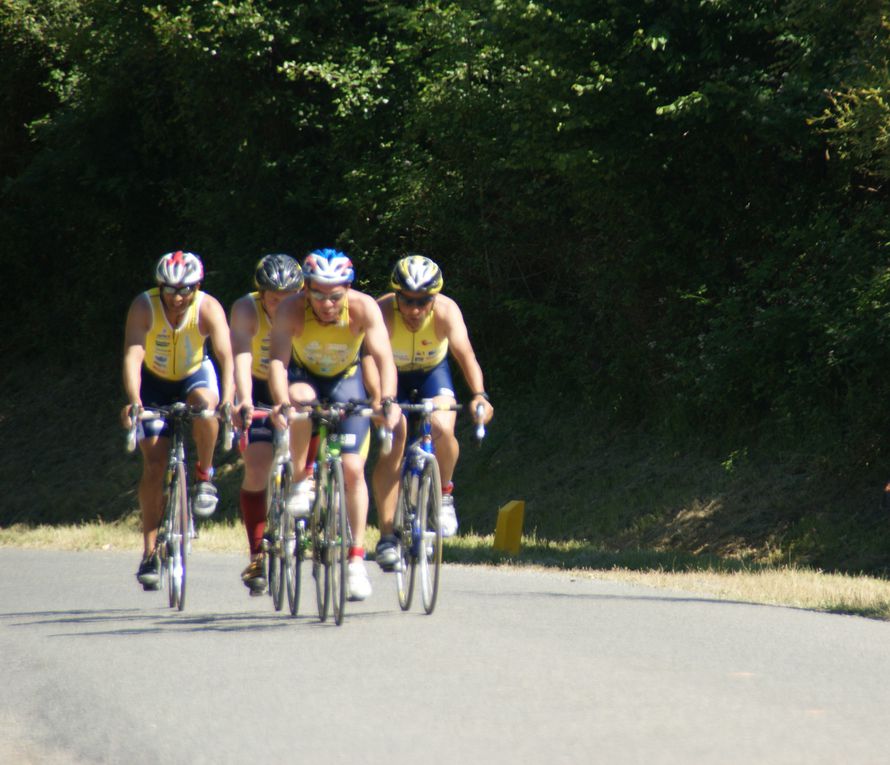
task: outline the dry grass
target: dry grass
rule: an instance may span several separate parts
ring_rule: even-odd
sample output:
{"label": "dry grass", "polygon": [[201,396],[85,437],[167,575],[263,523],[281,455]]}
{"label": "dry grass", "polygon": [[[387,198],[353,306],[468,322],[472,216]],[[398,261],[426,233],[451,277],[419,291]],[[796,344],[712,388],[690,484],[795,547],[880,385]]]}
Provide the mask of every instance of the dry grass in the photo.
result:
{"label": "dry grass", "polygon": [[607,571],[585,571],[586,576],[709,595],[720,599],[787,606],[838,613],[854,614],[884,619],[890,618],[890,582],[872,577],[825,573],[817,570],[787,567],[745,571],[723,572],[718,571],[676,572],[662,570],[639,571],[617,568]]}
{"label": "dry grass", "polygon": [[[9,527],[0,527],[0,545],[38,549],[77,550],[142,550],[142,539],[138,516],[134,514],[124,520],[112,523],[95,522],[73,525],[34,525],[16,524]],[[241,552],[246,545],[245,532],[240,524],[225,522],[208,524],[199,531],[199,541],[196,545],[201,550],[217,552]]]}
{"label": "dry grass", "polygon": [[[568,569],[580,576],[697,593],[721,599],[793,607],[890,619],[890,582],[872,577],[825,573],[817,570],[787,566],[737,566],[737,570],[720,570],[720,566],[703,561],[699,570],[690,570],[690,559],[677,559],[666,565],[664,556],[656,553],[642,553],[605,555],[578,542],[558,543],[526,537],[522,553],[516,560],[492,551],[493,536],[464,536],[447,542],[446,559],[459,562]],[[135,514],[122,521],[111,523],[94,522],[69,526],[29,526],[20,524],[0,529],[0,546],[72,550],[139,550],[141,546],[138,518]],[[241,523],[226,521],[205,524],[196,548],[203,551],[241,553],[245,551],[246,539]],[[365,544],[372,551],[378,537],[376,529],[369,528]]]}

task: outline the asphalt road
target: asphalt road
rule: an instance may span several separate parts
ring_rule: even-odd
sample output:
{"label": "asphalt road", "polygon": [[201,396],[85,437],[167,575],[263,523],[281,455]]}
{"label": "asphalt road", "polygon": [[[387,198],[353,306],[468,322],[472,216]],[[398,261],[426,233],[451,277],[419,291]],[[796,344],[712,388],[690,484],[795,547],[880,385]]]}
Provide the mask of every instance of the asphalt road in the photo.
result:
{"label": "asphalt road", "polygon": [[394,582],[370,564],[375,593],[367,602],[350,605],[344,625],[320,624],[314,614],[314,594],[306,588],[300,618],[274,613],[268,598],[249,598],[238,576],[245,562],[240,557],[197,553],[192,558],[186,611],[171,612],[162,593],[143,593],[134,581],[135,555],[112,552],[53,552],[0,548],[0,657],[4,691],[0,697],[0,763],[78,764],[83,763],[387,763],[546,763],[721,763],[890,763],[890,624],[864,619],[729,602],[554,573],[446,566],[437,611],[431,616],[398,610]]}

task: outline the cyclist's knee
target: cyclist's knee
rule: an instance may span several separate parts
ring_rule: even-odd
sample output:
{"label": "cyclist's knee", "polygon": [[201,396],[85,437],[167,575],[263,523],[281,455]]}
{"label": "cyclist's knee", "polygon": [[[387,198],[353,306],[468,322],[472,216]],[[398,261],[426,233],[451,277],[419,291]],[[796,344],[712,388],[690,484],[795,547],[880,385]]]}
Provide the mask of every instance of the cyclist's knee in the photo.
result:
{"label": "cyclist's knee", "polygon": [[359,454],[352,454],[348,455],[343,455],[343,467],[344,477],[347,482],[351,484],[356,481],[360,480],[364,481],[364,465],[365,461]]}
{"label": "cyclist's knee", "polygon": [[187,403],[194,406],[200,406],[206,409],[215,409],[219,403],[219,395],[215,390],[208,388],[197,388],[188,394],[187,399]]}
{"label": "cyclist's knee", "polygon": [[[253,486],[264,487],[267,478],[273,462],[271,448],[271,444],[252,444],[245,451],[243,455],[245,468],[244,483]],[[267,445],[268,449],[256,448]]]}

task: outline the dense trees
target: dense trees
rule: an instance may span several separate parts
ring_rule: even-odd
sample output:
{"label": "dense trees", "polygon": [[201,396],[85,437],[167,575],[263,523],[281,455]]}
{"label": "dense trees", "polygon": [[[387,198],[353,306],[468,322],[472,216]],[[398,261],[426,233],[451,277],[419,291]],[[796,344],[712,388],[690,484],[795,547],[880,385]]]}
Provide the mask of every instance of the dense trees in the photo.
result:
{"label": "dense trees", "polygon": [[[582,390],[593,405],[626,419],[728,427],[809,427],[839,416],[865,437],[889,425],[890,271],[887,263],[890,124],[887,11],[879,0],[809,3],[802,0],[616,0],[365,2],[345,0],[122,4],[108,0],[13,0],[0,8],[0,155],[2,179],[0,234],[6,281],[17,286],[3,307],[5,321],[28,311],[34,328],[18,347],[117,349],[125,302],[145,283],[150,260],[176,245],[202,252],[211,267],[209,288],[225,300],[244,290],[252,261],[263,251],[337,243],[353,254],[370,289],[382,288],[387,265],[405,249],[426,251],[443,264],[449,288],[462,300],[495,386],[504,394],[519,380],[557,390]],[[27,286],[54,297],[53,316],[29,312]],[[76,329],[60,338],[50,319]]]}

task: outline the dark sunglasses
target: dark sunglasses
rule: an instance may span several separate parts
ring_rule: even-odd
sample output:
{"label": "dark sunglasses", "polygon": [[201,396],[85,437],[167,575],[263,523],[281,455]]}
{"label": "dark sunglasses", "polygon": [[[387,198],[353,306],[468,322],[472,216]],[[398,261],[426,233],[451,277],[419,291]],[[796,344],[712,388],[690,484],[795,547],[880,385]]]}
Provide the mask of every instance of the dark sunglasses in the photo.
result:
{"label": "dark sunglasses", "polygon": [[163,285],[161,288],[162,293],[168,295],[172,295],[187,296],[193,293],[197,289],[196,285],[177,287],[167,285]]}
{"label": "dark sunglasses", "polygon": [[424,307],[430,304],[434,298],[434,295],[429,295],[419,298],[409,298],[400,293],[397,293],[398,300],[405,305],[409,307]]}

